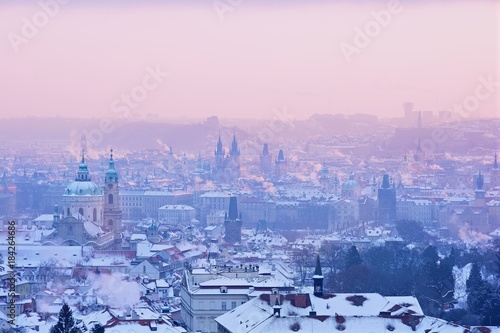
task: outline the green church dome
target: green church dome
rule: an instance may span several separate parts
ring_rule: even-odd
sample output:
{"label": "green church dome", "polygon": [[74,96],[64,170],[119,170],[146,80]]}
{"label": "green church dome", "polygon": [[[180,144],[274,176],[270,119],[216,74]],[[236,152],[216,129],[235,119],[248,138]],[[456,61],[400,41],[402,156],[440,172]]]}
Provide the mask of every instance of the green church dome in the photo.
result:
{"label": "green church dome", "polygon": [[96,196],[99,195],[103,195],[103,191],[102,190],[98,185],[91,181],[74,181],[67,186],[64,192],[64,195],[70,195],[81,196],[92,195]]}
{"label": "green church dome", "polygon": [[342,189],[345,190],[355,190],[359,189],[359,184],[354,180],[354,176],[352,173],[349,177],[349,180],[345,182],[342,186]]}
{"label": "green church dome", "polygon": [[66,188],[64,192],[64,196],[98,196],[103,195],[103,191],[98,185],[91,181],[87,165],[86,164],[82,150],[82,159],[77,172],[77,176],[74,182],[70,183]]}

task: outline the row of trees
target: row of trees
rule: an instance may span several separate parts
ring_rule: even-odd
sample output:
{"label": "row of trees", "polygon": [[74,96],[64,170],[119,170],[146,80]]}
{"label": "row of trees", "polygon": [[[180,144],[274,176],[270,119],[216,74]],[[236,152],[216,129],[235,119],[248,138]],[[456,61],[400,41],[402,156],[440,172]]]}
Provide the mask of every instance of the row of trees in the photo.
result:
{"label": "row of trees", "polygon": [[[50,328],[50,333],[82,333],[82,331],[77,325],[75,320],[71,309],[67,304],[63,304],[58,317],[58,321],[55,325]],[[24,327],[15,327],[17,328],[5,329],[0,330],[0,333],[26,333],[27,329]],[[95,324],[90,331],[90,333],[105,333],[105,328],[100,324]]]}
{"label": "row of trees", "polygon": [[417,295],[422,306],[427,314],[435,316],[439,315],[441,309],[449,308],[453,302],[454,282],[452,270],[455,263],[455,256],[453,252],[443,259],[439,260],[437,249],[431,245],[422,251],[405,247],[393,246],[372,247],[360,254],[355,246],[350,247],[347,251],[334,245],[326,245],[321,251],[324,262],[330,268],[326,281],[326,286],[330,291],[343,292],[375,292],[385,295]]}
{"label": "row of trees", "polygon": [[[50,328],[50,333],[83,333],[80,329],[76,324],[72,311],[67,304],[63,304],[63,305],[59,313],[58,321],[55,325]],[[92,328],[90,332],[93,333],[105,333],[105,328],[100,324],[95,324]]]}
{"label": "row of trees", "polygon": [[[439,317],[463,324],[487,324],[500,325],[500,290],[499,286],[500,276],[500,253],[496,258],[492,251],[481,252],[477,250],[467,251],[458,251],[452,248],[447,255],[439,255],[436,246],[429,246],[422,248],[397,245],[388,245],[377,247],[371,247],[361,252],[354,246],[347,249],[333,244],[326,244],[320,250],[325,277],[325,289],[331,292],[350,292],[363,293],[374,292],[389,296],[408,295],[413,295],[417,297],[424,311],[428,315]],[[466,309],[454,309],[458,302],[454,299],[455,287],[455,280],[453,274],[453,266],[462,267],[469,262],[475,262],[467,287],[468,300]],[[483,279],[478,270],[481,265],[485,271],[497,270],[498,277],[492,284]]]}
{"label": "row of trees", "polygon": [[[500,286],[497,280],[496,286],[483,279],[481,272],[481,265],[478,263],[473,263],[466,285],[467,289],[467,304],[469,312],[468,316],[471,322],[478,322],[487,325],[500,325]],[[498,265],[500,266],[500,251],[498,257]],[[500,268],[497,273],[500,279]]]}

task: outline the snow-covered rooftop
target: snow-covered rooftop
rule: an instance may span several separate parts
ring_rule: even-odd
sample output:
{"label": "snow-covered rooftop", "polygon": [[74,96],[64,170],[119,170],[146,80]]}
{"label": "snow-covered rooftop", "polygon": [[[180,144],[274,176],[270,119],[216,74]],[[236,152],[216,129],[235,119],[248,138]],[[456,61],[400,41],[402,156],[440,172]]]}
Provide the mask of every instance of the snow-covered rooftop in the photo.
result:
{"label": "snow-covered rooftop", "polygon": [[[349,333],[388,332],[418,332],[423,333],[434,332],[445,333],[464,333],[464,327],[449,323],[440,319],[424,316],[417,300],[413,296],[399,297],[384,297],[378,294],[368,293],[370,294],[339,294],[317,297],[311,294],[291,294],[287,295],[271,294],[263,294],[236,308],[216,318],[217,322],[230,332],[264,332],[268,333],[279,332],[330,332],[341,331]],[[279,315],[275,315],[275,310],[279,311]]]}

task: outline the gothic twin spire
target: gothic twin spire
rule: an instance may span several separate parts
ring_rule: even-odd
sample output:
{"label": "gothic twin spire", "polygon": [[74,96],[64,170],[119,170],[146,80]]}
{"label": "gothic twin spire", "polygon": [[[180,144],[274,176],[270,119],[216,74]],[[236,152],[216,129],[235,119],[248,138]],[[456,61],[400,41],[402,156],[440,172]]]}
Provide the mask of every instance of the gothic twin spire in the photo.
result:
{"label": "gothic twin spire", "polygon": [[[235,133],[233,135],[232,145],[231,143],[231,149],[229,153],[232,156],[238,156],[240,155],[240,151],[238,147],[238,144]],[[216,155],[224,155],[224,151],[220,133],[219,134],[216,150]]]}

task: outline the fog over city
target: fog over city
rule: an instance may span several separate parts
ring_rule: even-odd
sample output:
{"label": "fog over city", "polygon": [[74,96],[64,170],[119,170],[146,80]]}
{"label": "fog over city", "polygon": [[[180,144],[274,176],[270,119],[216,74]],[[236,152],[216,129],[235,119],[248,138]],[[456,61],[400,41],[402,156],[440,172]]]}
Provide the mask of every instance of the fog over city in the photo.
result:
{"label": "fog over city", "polygon": [[246,0],[138,1],[0,0],[0,207],[0,333],[50,332],[133,333],[156,331],[173,333],[310,332],[500,332],[500,138],[499,1],[434,1]]}

